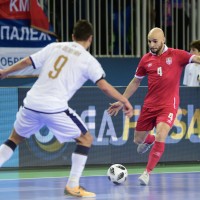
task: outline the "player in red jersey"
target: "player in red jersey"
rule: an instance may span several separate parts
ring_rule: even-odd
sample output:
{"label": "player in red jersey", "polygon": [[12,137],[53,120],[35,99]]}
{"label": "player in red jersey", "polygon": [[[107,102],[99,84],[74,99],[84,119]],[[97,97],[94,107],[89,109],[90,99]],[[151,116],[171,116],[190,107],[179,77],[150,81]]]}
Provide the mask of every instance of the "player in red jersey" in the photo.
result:
{"label": "player in red jersey", "polygon": [[[181,74],[186,65],[191,62],[200,63],[200,56],[193,55],[183,50],[168,48],[165,44],[165,37],[162,29],[158,28],[153,28],[148,35],[148,43],[150,50],[150,52],[146,54],[141,58],[134,77],[127,87],[123,95],[128,98],[133,95],[138,88],[143,78],[148,74],[148,90],[136,127],[134,134],[134,142],[139,145],[137,149],[138,153],[145,153],[152,145],[152,148],[149,154],[148,162],[144,173],[139,177],[140,185],[147,185],[149,182],[149,175],[158,163],[164,151],[166,138],[174,122],[179,104],[179,86]],[[108,112],[111,115],[117,115],[118,111],[122,108],[122,104],[119,102],[115,102],[109,107]],[[156,128],[156,135],[149,134],[154,127]]]}

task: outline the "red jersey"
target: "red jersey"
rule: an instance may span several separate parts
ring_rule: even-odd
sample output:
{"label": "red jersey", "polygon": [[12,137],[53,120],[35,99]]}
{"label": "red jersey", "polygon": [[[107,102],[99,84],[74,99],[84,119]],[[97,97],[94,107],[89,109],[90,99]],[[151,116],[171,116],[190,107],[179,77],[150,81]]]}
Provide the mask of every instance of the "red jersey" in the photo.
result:
{"label": "red jersey", "polygon": [[168,48],[166,45],[162,54],[158,56],[150,52],[144,55],[140,61],[136,71],[135,78],[142,78],[147,75],[148,77],[148,92],[145,98],[144,102],[144,106],[150,108],[154,108],[169,107],[173,106],[176,110],[179,105],[179,91],[180,79],[182,71],[185,65],[191,62],[192,54],[189,53],[183,50]]}

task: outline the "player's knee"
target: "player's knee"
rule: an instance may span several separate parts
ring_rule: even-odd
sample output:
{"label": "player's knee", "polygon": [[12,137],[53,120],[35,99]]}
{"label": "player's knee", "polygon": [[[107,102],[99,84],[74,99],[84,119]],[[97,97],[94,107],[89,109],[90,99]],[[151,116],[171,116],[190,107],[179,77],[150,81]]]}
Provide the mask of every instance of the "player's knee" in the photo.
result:
{"label": "player's knee", "polygon": [[87,138],[86,136],[87,142],[87,143],[91,145],[93,142],[93,136],[89,133],[87,133]]}
{"label": "player's knee", "polygon": [[163,131],[158,131],[156,134],[156,141],[161,142],[165,142],[168,135],[168,132],[165,131],[161,132]]}
{"label": "player's knee", "polygon": [[81,145],[90,147],[92,145],[93,141],[93,137],[88,131],[86,134],[82,134],[81,137],[77,138],[78,143]]}

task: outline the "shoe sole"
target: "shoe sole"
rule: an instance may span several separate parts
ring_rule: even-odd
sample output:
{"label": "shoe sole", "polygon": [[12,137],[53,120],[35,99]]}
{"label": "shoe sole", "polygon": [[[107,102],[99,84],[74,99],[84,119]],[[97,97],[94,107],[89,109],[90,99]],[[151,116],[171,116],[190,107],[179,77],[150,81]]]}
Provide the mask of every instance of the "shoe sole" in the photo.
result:
{"label": "shoe sole", "polygon": [[64,192],[65,195],[68,196],[75,197],[88,198],[92,198],[96,197],[96,195],[90,196],[82,196],[78,194],[73,193],[73,194],[68,191],[65,189]]}

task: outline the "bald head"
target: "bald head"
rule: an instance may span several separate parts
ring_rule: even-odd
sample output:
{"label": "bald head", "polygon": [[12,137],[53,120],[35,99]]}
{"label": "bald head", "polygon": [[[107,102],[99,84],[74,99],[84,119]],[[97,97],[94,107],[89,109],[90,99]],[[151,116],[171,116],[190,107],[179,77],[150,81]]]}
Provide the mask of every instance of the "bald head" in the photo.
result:
{"label": "bald head", "polygon": [[165,39],[164,33],[162,29],[160,28],[154,27],[156,28],[151,29],[148,35],[148,38],[162,40],[164,41]]}
{"label": "bald head", "polygon": [[160,55],[162,52],[164,48],[165,40],[165,38],[163,30],[159,28],[155,27],[156,28],[151,29],[149,33],[148,34],[148,44],[151,51],[156,54]]}

